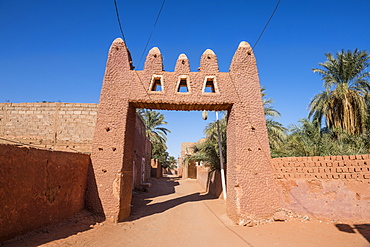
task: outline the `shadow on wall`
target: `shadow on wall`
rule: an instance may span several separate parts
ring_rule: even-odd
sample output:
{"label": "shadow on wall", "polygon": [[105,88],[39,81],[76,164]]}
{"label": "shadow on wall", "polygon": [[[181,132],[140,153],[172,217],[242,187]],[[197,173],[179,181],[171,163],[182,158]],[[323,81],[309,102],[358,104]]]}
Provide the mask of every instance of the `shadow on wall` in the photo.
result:
{"label": "shadow on wall", "polygon": [[85,196],[85,209],[95,213],[99,216],[101,216],[103,221],[105,220],[104,210],[103,209],[101,201],[99,197],[97,185],[94,170],[91,161],[90,162],[88,167],[87,176],[87,184]]}
{"label": "shadow on wall", "polygon": [[208,193],[213,196],[219,198],[222,194],[222,186],[221,177],[221,173],[219,170],[215,170],[208,173],[207,190]]}
{"label": "shadow on wall", "polygon": [[357,233],[361,234],[370,244],[370,224],[354,224],[353,227],[351,225],[345,224],[336,224],[335,226],[337,227],[339,231],[350,233]]}

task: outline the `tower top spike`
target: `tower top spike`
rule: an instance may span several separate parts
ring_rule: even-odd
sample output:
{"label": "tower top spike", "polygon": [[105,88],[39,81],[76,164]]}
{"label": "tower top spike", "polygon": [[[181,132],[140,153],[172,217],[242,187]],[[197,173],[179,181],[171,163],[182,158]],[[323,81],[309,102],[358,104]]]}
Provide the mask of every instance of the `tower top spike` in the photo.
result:
{"label": "tower top spike", "polygon": [[161,54],[161,53],[158,47],[154,47],[149,51],[148,55],[153,54]]}
{"label": "tower top spike", "polygon": [[245,41],[244,41],[240,42],[240,43],[238,47],[242,48],[243,47],[247,48],[251,47],[249,43]]}
{"label": "tower top spike", "polygon": [[146,58],[145,64],[144,66],[144,70],[159,71],[163,71],[162,55],[158,47],[153,47],[149,52]]}
{"label": "tower top spike", "polygon": [[215,55],[214,51],[210,49],[206,49],[203,54],[206,55]]}
{"label": "tower top spike", "polygon": [[182,53],[182,54],[179,55],[178,59],[188,59],[186,55]]}

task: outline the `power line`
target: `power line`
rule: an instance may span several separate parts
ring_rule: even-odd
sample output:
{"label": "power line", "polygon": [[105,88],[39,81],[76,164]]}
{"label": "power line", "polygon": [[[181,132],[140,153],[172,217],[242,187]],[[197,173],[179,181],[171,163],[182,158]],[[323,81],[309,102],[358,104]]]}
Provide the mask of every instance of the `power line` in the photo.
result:
{"label": "power line", "polygon": [[122,38],[126,45],[126,42],[122,27],[119,15],[118,7],[116,1],[117,0],[114,0],[114,2],[116,13],[117,19],[119,26],[122,37]]}
{"label": "power line", "polygon": [[147,41],[144,49],[138,64],[139,67],[140,65],[146,50],[151,38],[155,28],[158,21],[164,5],[165,4],[165,0],[163,0],[161,7],[158,13],[157,17],[155,21],[151,32]]}
{"label": "power line", "polygon": [[252,49],[254,49],[257,44],[262,36],[267,27],[275,13],[279,5],[281,0],[278,0],[277,4],[276,4],[275,8],[266,24],[259,36],[257,40],[253,46]]}

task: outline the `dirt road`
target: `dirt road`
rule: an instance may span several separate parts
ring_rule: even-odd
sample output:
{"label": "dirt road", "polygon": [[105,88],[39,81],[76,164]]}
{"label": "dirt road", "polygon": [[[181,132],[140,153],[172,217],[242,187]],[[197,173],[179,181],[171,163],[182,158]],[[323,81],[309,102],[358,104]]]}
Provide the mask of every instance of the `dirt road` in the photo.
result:
{"label": "dirt road", "polygon": [[195,180],[180,180],[176,178],[164,178],[159,180],[153,178],[153,185],[148,192],[138,192],[134,195],[132,215],[126,222],[115,224],[108,222],[100,222],[99,218],[95,218],[87,212],[83,212],[68,221],[56,226],[43,229],[5,243],[4,246],[120,246],[128,247],[133,246],[159,246],[163,247],[172,246],[186,247],[209,246],[245,246],[249,247],[274,246],[356,246],[364,247],[370,245],[370,227],[366,224],[356,228],[352,225],[343,225],[342,229],[332,223],[326,223],[315,220],[292,219],[287,222],[278,222],[268,223],[255,227],[237,226],[226,217],[224,200],[212,198],[204,192]]}

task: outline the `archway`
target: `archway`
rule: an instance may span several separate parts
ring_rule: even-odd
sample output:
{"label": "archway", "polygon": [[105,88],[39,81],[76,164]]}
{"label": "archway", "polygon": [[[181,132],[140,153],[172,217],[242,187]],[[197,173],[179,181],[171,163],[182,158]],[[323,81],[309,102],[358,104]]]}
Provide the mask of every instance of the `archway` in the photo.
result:
{"label": "archway", "polygon": [[229,112],[227,132],[227,162],[228,166],[227,181],[228,197],[226,203],[227,213],[229,217],[235,221],[242,219],[256,219],[270,217],[280,205],[270,162],[270,153],[257,69],[254,55],[251,47],[245,42],[241,42],[232,60],[229,72],[219,72],[217,57],[211,50],[206,50],[201,57],[199,72],[190,72],[189,61],[183,53],[178,58],[174,72],[163,71],[162,56],[158,48],[151,49],[146,59],[144,69],[140,71],[133,70],[130,54],[123,40],[119,38],[114,41],[110,47],[104,80],[101,93],[92,152],[92,160],[99,196],[104,214],[115,222],[120,221],[129,216],[130,212],[135,118],[136,108],[142,108],[164,110],[205,110],[218,111],[225,110]]}

